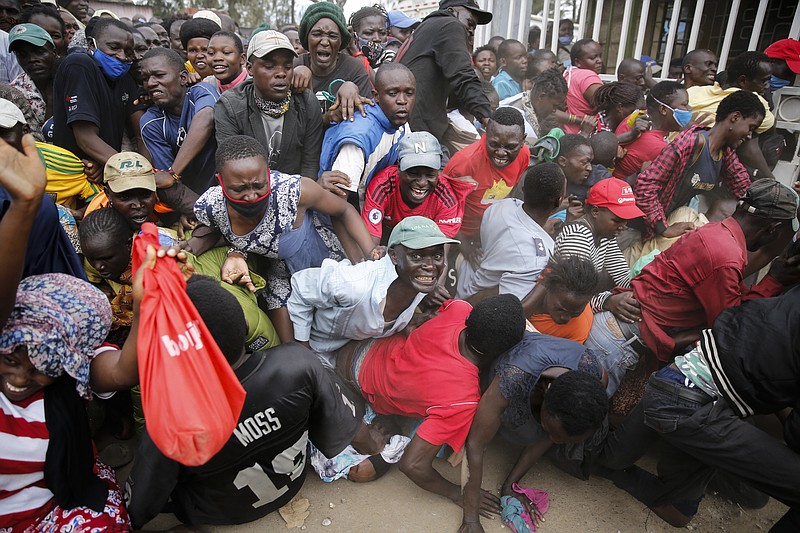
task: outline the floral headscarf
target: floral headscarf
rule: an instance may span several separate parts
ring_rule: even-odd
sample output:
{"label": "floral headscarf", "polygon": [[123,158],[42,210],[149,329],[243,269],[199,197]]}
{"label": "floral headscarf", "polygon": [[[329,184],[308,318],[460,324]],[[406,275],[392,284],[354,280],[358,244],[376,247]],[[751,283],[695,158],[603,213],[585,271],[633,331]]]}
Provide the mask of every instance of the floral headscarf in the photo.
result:
{"label": "floral headscarf", "polygon": [[81,396],[89,398],[89,369],[94,350],[106,339],[111,323],[111,309],[107,298],[102,292],[87,282],[66,274],[54,273],[27,277],[20,283],[13,312],[0,333],[0,353],[12,353],[18,346],[26,345],[30,362],[40,372],[55,379],[65,372],[76,380],[76,389]]}

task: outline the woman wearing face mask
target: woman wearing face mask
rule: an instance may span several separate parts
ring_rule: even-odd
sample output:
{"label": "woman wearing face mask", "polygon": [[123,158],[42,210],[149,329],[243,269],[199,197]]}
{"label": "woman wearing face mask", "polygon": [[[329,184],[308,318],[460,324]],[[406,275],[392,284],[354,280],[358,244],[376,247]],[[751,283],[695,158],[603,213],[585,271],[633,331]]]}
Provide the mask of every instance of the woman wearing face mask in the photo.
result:
{"label": "woman wearing face mask", "polygon": [[349,50],[351,54],[363,62],[366,70],[374,81],[374,73],[372,69],[378,68],[382,63],[391,61],[396,54],[396,50],[387,50],[386,46],[388,34],[389,20],[385,10],[379,5],[364,7],[353,13],[348,21],[353,33],[353,39]]}
{"label": "woman wearing face mask", "polygon": [[618,160],[614,170],[613,176],[625,180],[641,171],[644,163],[655,159],[667,145],[670,133],[680,131],[692,122],[692,113],[688,103],[688,94],[681,84],[671,81],[662,81],[653,87],[646,99],[647,114],[652,124],[652,129],[644,132],[635,140],[626,146],[626,153],[624,157]]}
{"label": "woman wearing face mask", "polygon": [[559,22],[559,28],[557,58],[559,62],[568,67],[571,66],[570,54],[574,37],[574,22],[570,19],[561,19]]}
{"label": "woman wearing face mask", "polygon": [[[269,309],[268,314],[282,342],[291,342],[295,337],[286,304],[291,291],[290,274],[311,267],[319,267],[324,258],[343,259],[343,247],[353,262],[381,256],[356,210],[343,199],[321,188],[315,181],[295,175],[288,175],[268,168],[266,150],[255,138],[236,134],[221,141],[216,152],[219,186],[210,188],[195,203],[195,215],[200,224],[187,244],[189,251],[199,256],[223,239],[230,248],[220,272],[222,281],[245,286],[255,293],[250,274],[250,261],[267,277],[267,289],[261,294]],[[332,231],[327,221],[332,221]]]}

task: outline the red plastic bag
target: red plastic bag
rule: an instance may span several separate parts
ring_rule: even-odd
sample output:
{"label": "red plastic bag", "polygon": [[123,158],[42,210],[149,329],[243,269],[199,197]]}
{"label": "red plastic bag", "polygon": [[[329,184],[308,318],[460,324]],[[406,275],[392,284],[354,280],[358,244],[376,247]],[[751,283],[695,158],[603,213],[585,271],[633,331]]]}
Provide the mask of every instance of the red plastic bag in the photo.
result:
{"label": "red plastic bag", "polygon": [[[237,423],[245,398],[245,392],[185,291],[186,283],[178,266],[174,261],[157,260],[154,269],[145,270],[143,281],[145,291],[140,310],[138,342],[139,374],[143,407],[149,435],[164,455],[187,466],[199,466],[211,459],[230,438]],[[142,234],[135,238],[133,249],[133,272],[138,269],[145,257],[147,246],[160,247],[156,227],[150,222],[142,226]]]}

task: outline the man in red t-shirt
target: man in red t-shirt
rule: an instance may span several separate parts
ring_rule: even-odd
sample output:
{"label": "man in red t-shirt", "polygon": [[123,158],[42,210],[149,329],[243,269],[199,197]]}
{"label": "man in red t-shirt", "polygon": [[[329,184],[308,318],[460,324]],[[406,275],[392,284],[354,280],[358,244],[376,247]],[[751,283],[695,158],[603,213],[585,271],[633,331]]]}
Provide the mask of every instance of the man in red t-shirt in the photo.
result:
{"label": "man in red t-shirt", "polygon": [[522,114],[512,108],[499,108],[491,115],[484,137],[455,154],[444,168],[444,174],[454,177],[470,176],[478,182],[477,188],[467,196],[460,236],[458,238],[461,242],[460,249],[466,258],[477,268],[480,255],[480,227],[484,211],[493,203],[507,197],[530,163],[530,150],[525,144],[525,132]]}
{"label": "man in red t-shirt", "polygon": [[442,305],[437,315],[412,331],[407,337],[401,333],[388,338],[349,344],[337,353],[337,374],[360,390],[362,395],[379,414],[396,415],[423,419],[402,457],[398,467],[413,481],[426,490],[445,496],[458,503],[461,499],[461,488],[442,477],[433,467],[432,463],[442,445],[447,444],[458,452],[464,446],[480,397],[479,372],[488,368],[497,357],[519,343],[525,330],[525,318],[519,298],[506,294],[481,300],[474,308],[465,301],[449,300]]}
{"label": "man in red t-shirt", "polygon": [[421,216],[433,220],[446,236],[453,238],[461,228],[465,199],[478,185],[470,176],[456,179],[440,173],[442,151],[437,139],[429,132],[414,132],[404,136],[399,145],[398,164],[387,167],[372,179],[367,189],[365,201],[362,211],[362,218],[376,245],[380,244],[384,235],[388,236],[396,225],[409,216]]}

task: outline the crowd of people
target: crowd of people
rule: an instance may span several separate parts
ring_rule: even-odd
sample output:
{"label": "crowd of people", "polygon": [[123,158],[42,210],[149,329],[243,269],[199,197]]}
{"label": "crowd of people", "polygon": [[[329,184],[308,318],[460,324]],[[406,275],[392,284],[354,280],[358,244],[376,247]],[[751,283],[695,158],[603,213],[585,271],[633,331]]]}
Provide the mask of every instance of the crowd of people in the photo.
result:
{"label": "crowd of people", "polygon": [[[370,482],[396,466],[417,485],[464,508],[460,532],[482,532],[480,517],[519,515],[531,528],[542,519],[541,499],[522,482],[544,455],[578,477],[605,476],[676,528],[692,521],[710,484],[745,505],[762,506],[770,496],[790,507],[771,532],[800,532],[800,332],[791,332],[800,316],[799,188],[777,182],[772,170],[793,139],[776,129],[772,93],[795,83],[800,69],[800,42],[788,38],[732,58],[721,73],[713,50],[693,50],[663,69],[647,56],[608,66],[601,42],[575,38],[572,20],[559,20],[557,51],[500,36],[475,48],[474,30],[493,18],[473,0],[440,0],[439,9],[420,21],[375,4],[349,17],[331,1],[310,4],[297,26],[259,26],[246,40],[230,15],[207,10],[146,21],[90,9],[85,0],[0,0],[0,365],[0,532],[140,529],[164,511],[188,525],[249,523],[289,503],[312,471],[326,481]],[[162,452],[148,431],[138,382],[144,272],[161,261],[179,265],[189,297],[247,395],[236,428],[223,448],[202,466],[185,466]],[[497,434],[522,448],[498,491],[482,486],[485,450]],[[132,245],[147,224],[156,224],[159,241],[134,271]],[[463,464],[461,485],[449,482],[433,466],[438,457]],[[129,445],[97,452],[94,438],[109,430]],[[636,466],[640,457],[658,449],[657,475]],[[752,422],[754,415],[771,415],[784,429],[780,434]],[[133,459],[123,491],[112,469]]]}

